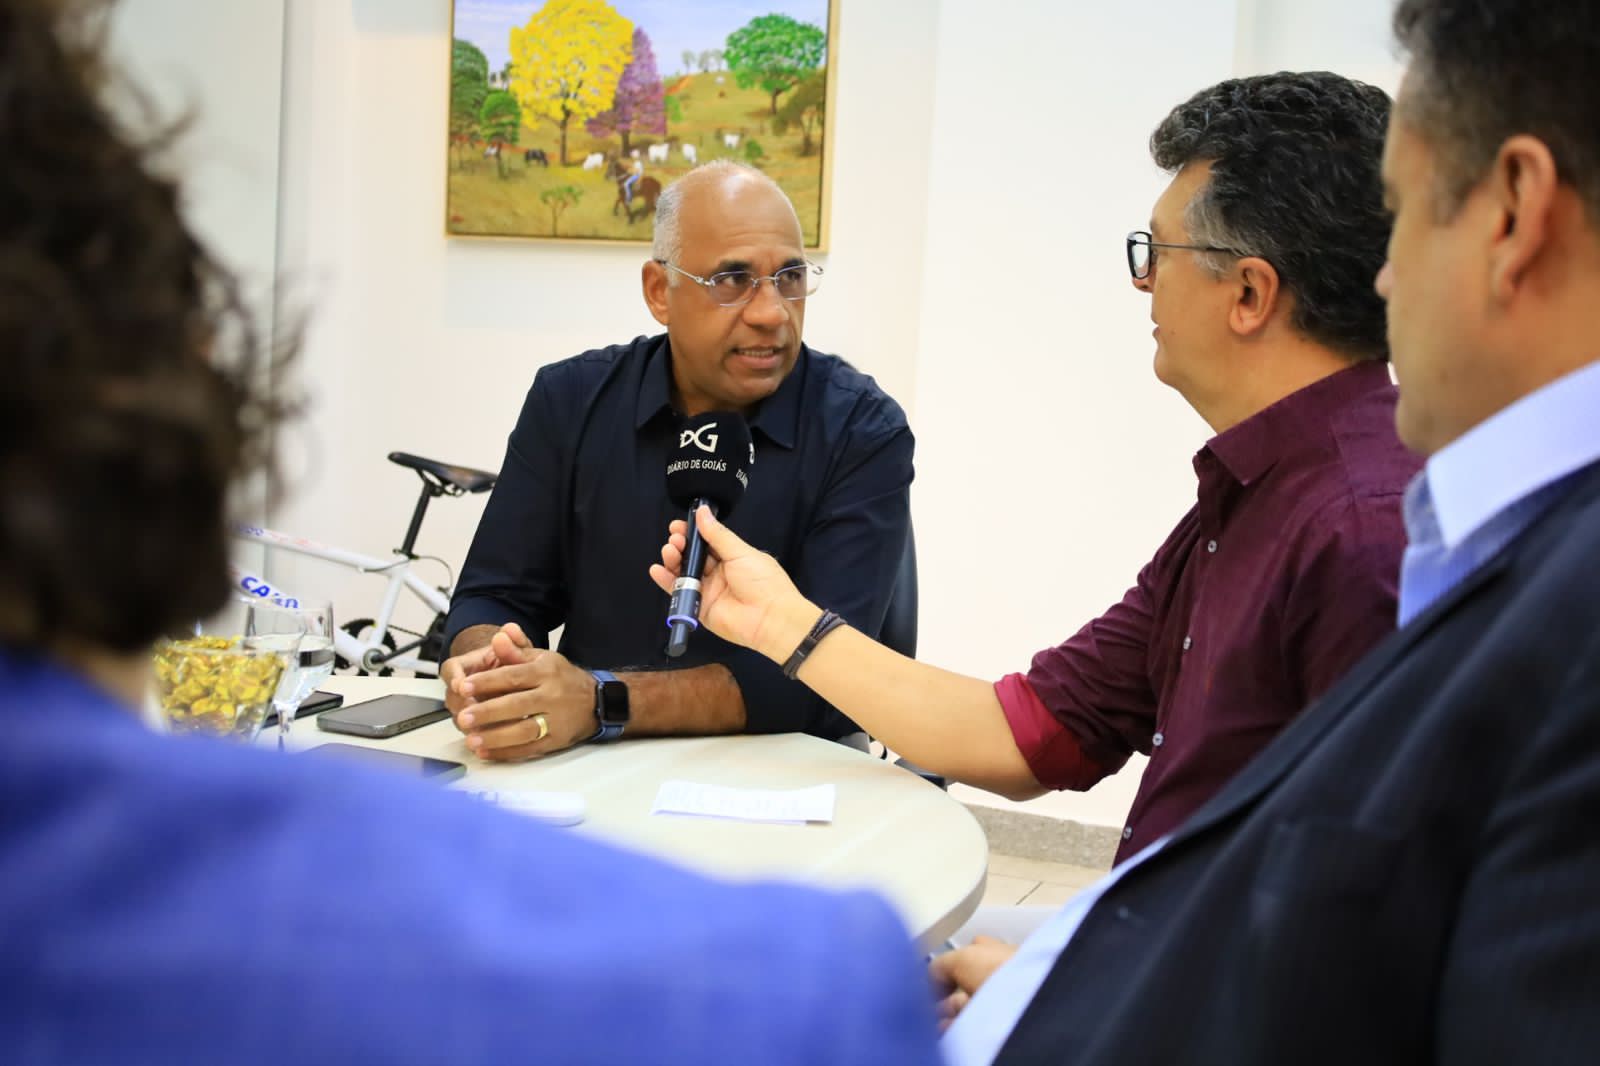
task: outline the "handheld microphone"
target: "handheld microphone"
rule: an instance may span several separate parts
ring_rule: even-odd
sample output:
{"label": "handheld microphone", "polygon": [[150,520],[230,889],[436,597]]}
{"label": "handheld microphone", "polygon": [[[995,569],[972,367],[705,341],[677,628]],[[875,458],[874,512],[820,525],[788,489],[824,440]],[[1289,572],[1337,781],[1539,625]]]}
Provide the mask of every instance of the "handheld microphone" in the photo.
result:
{"label": "handheld microphone", "polygon": [[695,521],[695,513],[701,505],[709,506],[715,516],[725,519],[748,487],[749,469],[754,463],[753,443],[745,419],[736,412],[708,412],[682,421],[677,446],[670,455],[666,469],[667,493],[674,504],[687,510],[686,547],[681,575],[674,584],[666,623],[670,631],[665,654],[676,659],[685,652],[690,634],[699,627],[700,585],[708,550]]}

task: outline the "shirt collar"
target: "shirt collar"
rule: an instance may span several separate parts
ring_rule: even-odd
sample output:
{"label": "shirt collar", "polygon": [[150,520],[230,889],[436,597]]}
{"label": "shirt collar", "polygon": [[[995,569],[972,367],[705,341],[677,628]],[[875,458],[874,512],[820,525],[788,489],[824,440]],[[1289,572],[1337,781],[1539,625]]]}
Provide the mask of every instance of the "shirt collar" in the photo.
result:
{"label": "shirt collar", "polygon": [[671,410],[670,391],[670,349],[666,334],[662,334],[652,340],[646,355],[636,405],[635,429],[641,429],[662,410]]}
{"label": "shirt collar", "polygon": [[1430,457],[1421,476],[1427,483],[1416,491],[1420,502],[1431,504],[1443,544],[1452,549],[1498,514],[1538,490],[1600,458],[1600,434],[1594,431],[1595,412],[1600,409],[1600,361],[1596,361],[1547,385],[1494,414]]}
{"label": "shirt collar", "polygon": [[[759,430],[771,442],[786,449],[792,449],[797,438],[804,376],[809,360],[809,349],[802,343],[795,364],[774,393],[758,404],[747,419],[752,431]],[[635,429],[641,429],[662,410],[671,410],[671,367],[670,344],[664,333],[647,354],[636,405]]]}
{"label": "shirt collar", "polygon": [[1283,456],[1303,449],[1327,446],[1327,435],[1313,432],[1314,427],[1327,425],[1331,416],[1357,397],[1380,388],[1393,388],[1386,363],[1364,360],[1303,387],[1212,438],[1206,445],[1232,477],[1246,487],[1267,472]]}
{"label": "shirt collar", "polygon": [[1425,471],[1419,471],[1411,480],[1404,492],[1402,500],[1402,515],[1407,535],[1408,549],[1439,545],[1442,540],[1437,516]]}
{"label": "shirt collar", "polygon": [[797,438],[804,378],[809,361],[809,349],[802,343],[795,363],[776,391],[758,404],[748,420],[752,431],[759,430],[773,443],[786,449],[793,449]]}

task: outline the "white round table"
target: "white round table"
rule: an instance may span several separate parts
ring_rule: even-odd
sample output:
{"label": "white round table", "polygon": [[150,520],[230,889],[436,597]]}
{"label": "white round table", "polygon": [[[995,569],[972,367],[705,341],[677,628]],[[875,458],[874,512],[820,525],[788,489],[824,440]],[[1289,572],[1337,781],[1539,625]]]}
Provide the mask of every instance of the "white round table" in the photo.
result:
{"label": "white round table", "polygon": [[[546,758],[513,765],[486,763],[473,755],[448,719],[383,741],[321,731],[310,716],[294,722],[290,745],[300,749],[328,742],[351,743],[460,762],[467,766],[465,788],[580,792],[588,806],[585,822],[571,830],[649,853],[714,876],[733,879],[777,877],[828,887],[865,887],[883,894],[897,909],[924,950],[939,945],[974,913],[985,887],[988,847],[982,830],[966,807],[910,772],[845,746],[802,734],[638,739],[584,746]],[[661,782],[672,779],[742,788],[793,789],[828,783],[838,786],[834,820],[828,824],[767,824],[650,813]],[[443,697],[438,680],[335,676],[320,687],[344,696],[347,705],[390,692]]]}

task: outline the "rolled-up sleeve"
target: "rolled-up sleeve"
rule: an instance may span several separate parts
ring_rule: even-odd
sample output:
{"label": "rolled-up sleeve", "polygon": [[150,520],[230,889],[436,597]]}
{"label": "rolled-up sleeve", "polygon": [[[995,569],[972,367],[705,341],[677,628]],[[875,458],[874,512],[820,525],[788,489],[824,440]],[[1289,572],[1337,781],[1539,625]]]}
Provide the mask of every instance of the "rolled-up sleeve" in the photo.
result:
{"label": "rolled-up sleeve", "polygon": [[1162,557],[1159,553],[1121,600],[1062,644],[1037,653],[1027,673],[995,687],[1019,748],[1039,783],[1057,789],[1086,789],[1121,768],[1133,752],[1148,745],[1157,715],[1157,697],[1150,680],[1148,665],[1153,624],[1153,587]]}
{"label": "rolled-up sleeve", "polygon": [[1023,674],[1013,672],[995,683],[994,689],[1016,744],[1037,781],[1045,787],[1060,790],[1087,790],[1117,768],[1102,765],[1088,756],[1075,733],[1063,727],[1046,706]]}
{"label": "rolled-up sleeve", "polygon": [[[849,624],[875,639],[880,636],[910,532],[909,489],[913,476],[914,438],[897,406],[886,400],[882,408],[854,423],[833,465],[833,473],[793,557],[783,561],[800,591],[813,602],[839,613]],[[778,665],[751,653],[732,653],[725,661],[739,683],[746,707],[749,733],[804,731],[839,736],[856,731],[855,724],[801,684],[784,678]]]}
{"label": "rolled-up sleeve", "polygon": [[471,545],[452,601],[446,628],[447,649],[461,631],[473,625],[518,622],[537,645],[548,647],[548,632],[563,622],[570,596],[560,556],[560,510],[554,504],[560,497],[561,456],[555,442],[561,404],[547,367],[536,376],[508,442],[505,459]]}

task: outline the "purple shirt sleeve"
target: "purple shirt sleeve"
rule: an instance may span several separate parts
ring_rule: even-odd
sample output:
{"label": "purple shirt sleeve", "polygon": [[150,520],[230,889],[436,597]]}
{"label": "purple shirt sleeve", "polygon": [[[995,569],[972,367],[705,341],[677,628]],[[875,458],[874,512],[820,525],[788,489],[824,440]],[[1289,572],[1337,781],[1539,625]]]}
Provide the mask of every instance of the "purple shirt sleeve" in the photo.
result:
{"label": "purple shirt sleeve", "polygon": [[1025,678],[1027,689],[1054,725],[1052,730],[1011,686],[998,690],[1019,747],[1041,784],[1057,788],[1085,789],[1121,768],[1133,752],[1147,746],[1156,724],[1157,696],[1151,684],[1149,664],[1158,577],[1168,565],[1173,542],[1187,526],[1187,520],[1142,571],[1123,599],[1062,644],[1036,653]]}
{"label": "purple shirt sleeve", "polygon": [[1016,743],[1036,780],[1042,786],[1058,790],[1086,790],[1113,771],[1088,758],[1073,732],[1062,728],[1022,673],[1012,673],[995,682],[994,688]]}

